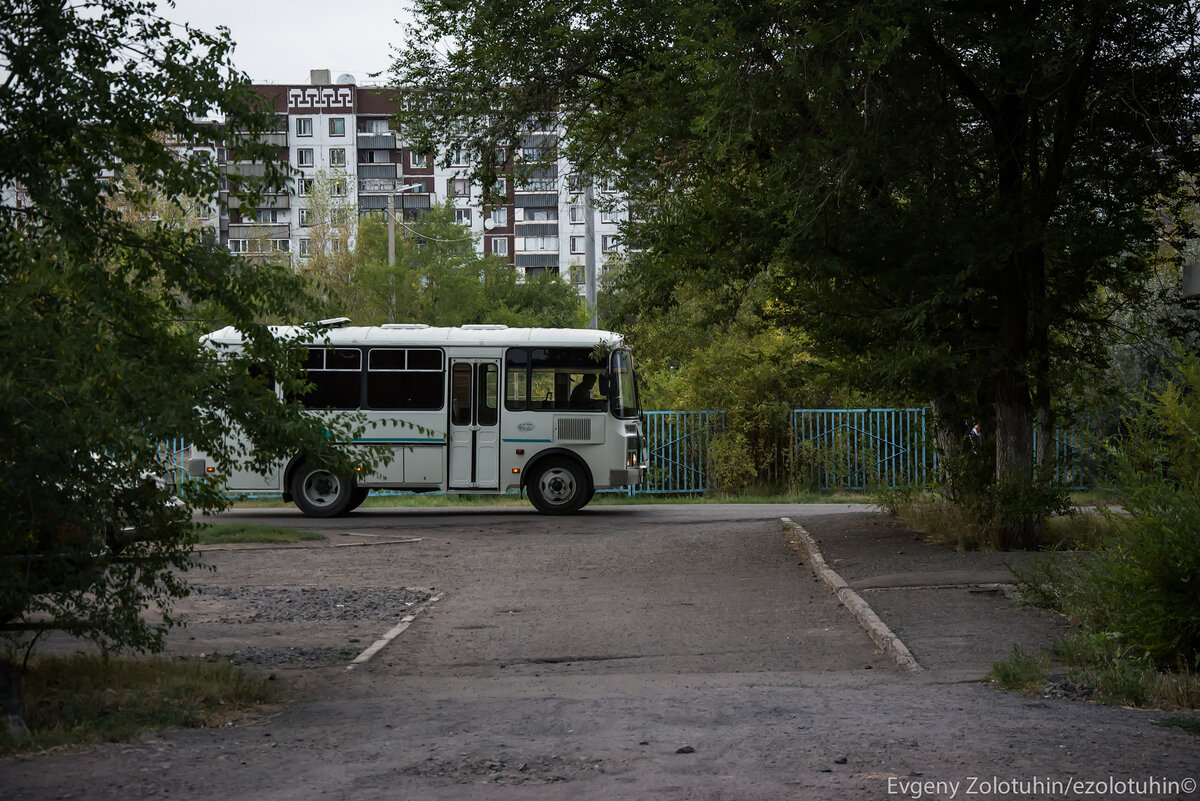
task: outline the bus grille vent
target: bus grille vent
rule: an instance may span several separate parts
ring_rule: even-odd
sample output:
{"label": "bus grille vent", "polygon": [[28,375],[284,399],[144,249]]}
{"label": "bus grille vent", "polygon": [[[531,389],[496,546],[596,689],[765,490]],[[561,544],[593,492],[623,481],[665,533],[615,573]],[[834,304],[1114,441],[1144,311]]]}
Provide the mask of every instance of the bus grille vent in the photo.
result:
{"label": "bus grille vent", "polygon": [[561,441],[591,441],[591,418],[559,418],[557,422],[557,439]]}

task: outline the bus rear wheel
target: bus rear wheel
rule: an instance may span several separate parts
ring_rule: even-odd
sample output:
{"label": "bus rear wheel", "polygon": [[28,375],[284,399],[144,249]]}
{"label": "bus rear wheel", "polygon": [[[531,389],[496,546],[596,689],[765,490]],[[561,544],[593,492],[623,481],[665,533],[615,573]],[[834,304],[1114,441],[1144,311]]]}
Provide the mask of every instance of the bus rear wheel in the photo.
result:
{"label": "bus rear wheel", "polygon": [[325,469],[303,462],[294,473],[291,482],[291,491],[295,504],[305,516],[318,517],[334,517],[347,511],[355,495],[356,486],[350,477],[337,475]]}
{"label": "bus rear wheel", "polygon": [[540,512],[548,514],[572,514],[578,511],[590,500],[592,493],[589,481],[585,471],[574,461],[564,458],[549,458],[537,465],[529,479],[526,488],[531,502]]}

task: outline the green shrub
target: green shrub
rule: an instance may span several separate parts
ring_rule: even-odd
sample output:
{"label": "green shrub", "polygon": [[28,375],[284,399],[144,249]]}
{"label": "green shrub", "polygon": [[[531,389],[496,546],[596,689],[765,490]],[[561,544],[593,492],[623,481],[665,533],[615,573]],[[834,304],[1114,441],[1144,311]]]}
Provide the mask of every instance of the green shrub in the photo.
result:
{"label": "green shrub", "polygon": [[994,683],[1003,689],[1028,693],[1040,691],[1048,682],[1050,674],[1050,664],[1046,655],[1029,653],[1015,645],[1007,658],[993,663],[990,675]]}
{"label": "green shrub", "polygon": [[709,444],[709,467],[708,472],[713,489],[722,492],[735,494],[755,485],[758,475],[758,471],[746,437],[741,431],[723,431],[713,436]]}
{"label": "green shrub", "polygon": [[1070,611],[1091,632],[1111,632],[1128,650],[1146,653],[1159,664],[1194,667],[1200,663],[1200,358],[1190,354],[1180,359],[1172,382],[1143,401],[1113,450],[1122,486],[1127,488],[1123,503],[1126,514],[1111,516],[1114,529],[1084,580],[1084,585]]}

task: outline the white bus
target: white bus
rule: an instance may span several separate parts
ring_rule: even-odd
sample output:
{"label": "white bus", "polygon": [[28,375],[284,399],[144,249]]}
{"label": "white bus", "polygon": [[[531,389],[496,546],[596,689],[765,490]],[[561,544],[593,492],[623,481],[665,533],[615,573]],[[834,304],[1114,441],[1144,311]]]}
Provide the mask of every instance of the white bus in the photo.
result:
{"label": "white bus", "polygon": [[[187,463],[190,475],[206,475],[224,469],[228,493],[277,492],[307,515],[325,517],[348,513],[362,503],[370,490],[438,491],[461,494],[502,494],[514,489],[526,493],[539,512],[570,515],[586,505],[597,490],[634,486],[642,481],[646,467],[646,451],[631,355],[619,334],[597,330],[512,328],[498,325],[467,325],[451,329],[411,324],[353,327],[341,319],[328,322],[320,342],[307,342],[306,378],[314,387],[300,400],[321,416],[355,413],[376,424],[348,447],[389,448],[392,457],[371,474],[336,475],[297,454],[263,474],[227,465],[216,465],[201,452]],[[228,351],[241,348],[241,334],[227,327],[202,337],[203,344]],[[297,327],[276,327],[276,337],[297,339],[302,332]]]}

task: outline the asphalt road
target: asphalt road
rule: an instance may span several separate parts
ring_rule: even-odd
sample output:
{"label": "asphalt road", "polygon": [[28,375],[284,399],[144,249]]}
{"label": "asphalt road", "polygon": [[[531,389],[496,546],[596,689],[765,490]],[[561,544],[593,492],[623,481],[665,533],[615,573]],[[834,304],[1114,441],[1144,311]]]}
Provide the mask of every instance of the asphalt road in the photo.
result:
{"label": "asphalt road", "polygon": [[[224,519],[281,523],[324,531],[327,541],[306,547],[217,549],[204,556],[218,570],[193,577],[208,593],[190,602],[191,626],[171,639],[172,652],[238,654],[276,674],[297,699],[278,713],[214,730],[169,732],[137,744],[0,763],[6,798],[388,799],[701,799],[1086,797],[1082,795],[1019,793],[1001,781],[1195,776],[1200,754],[1195,737],[1154,725],[1152,714],[1075,702],[1013,696],[935,668],[916,676],[900,670],[882,655],[786,542],[779,517],[836,528],[840,511],[862,513],[861,506],[598,506],[570,518],[543,517],[521,508],[471,511],[363,510],[347,518],[316,522],[286,510],[238,511]],[[416,609],[412,622],[368,661],[347,670],[347,663]],[[437,599],[411,608],[388,602],[384,590],[418,589]],[[312,606],[331,587],[347,594],[336,615]],[[1136,797],[1197,797],[1193,794],[1143,794]]]}

